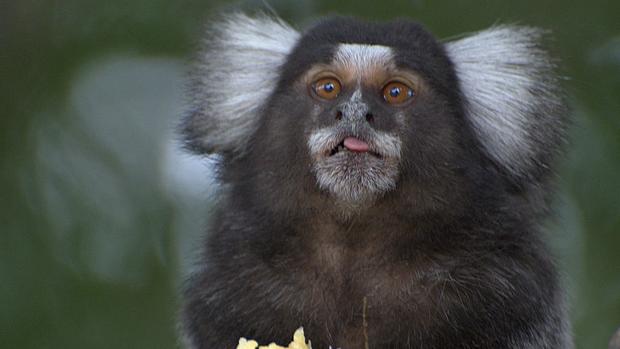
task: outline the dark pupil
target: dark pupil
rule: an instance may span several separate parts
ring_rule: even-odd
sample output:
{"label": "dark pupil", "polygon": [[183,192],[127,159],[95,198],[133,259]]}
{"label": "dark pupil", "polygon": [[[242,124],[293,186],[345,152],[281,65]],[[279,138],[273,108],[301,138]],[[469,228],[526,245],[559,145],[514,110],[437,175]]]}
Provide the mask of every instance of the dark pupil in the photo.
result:
{"label": "dark pupil", "polygon": [[335,87],[333,83],[329,82],[331,83],[328,83],[324,84],[323,89],[323,90],[327,92],[331,92],[334,91]]}
{"label": "dark pupil", "polygon": [[401,91],[402,90],[398,87],[393,87],[390,91],[390,96],[393,97],[398,97],[400,95]]}

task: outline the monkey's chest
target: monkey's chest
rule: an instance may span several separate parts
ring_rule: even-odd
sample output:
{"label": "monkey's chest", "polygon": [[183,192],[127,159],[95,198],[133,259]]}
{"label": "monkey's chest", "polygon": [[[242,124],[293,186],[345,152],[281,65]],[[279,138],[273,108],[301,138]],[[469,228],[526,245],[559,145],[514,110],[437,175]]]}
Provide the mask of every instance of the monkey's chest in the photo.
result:
{"label": "monkey's chest", "polygon": [[408,293],[423,288],[428,281],[425,275],[429,274],[428,268],[413,261],[395,260],[389,253],[367,249],[353,250],[337,246],[327,245],[322,245],[322,248],[306,259],[297,271],[302,275],[300,279],[311,292],[316,292],[312,296],[338,300],[339,304],[347,306],[352,302],[360,302],[365,298],[367,303],[372,299],[381,299],[385,301],[394,298],[401,298],[403,292]]}
{"label": "monkey's chest", "polygon": [[390,337],[394,329],[400,321],[410,322],[419,303],[423,299],[424,279],[416,277],[415,268],[405,263],[395,263],[388,259],[366,254],[347,254],[337,250],[326,249],[318,262],[307,264],[298,272],[302,275],[299,296],[303,306],[301,310],[303,322],[308,334],[315,333],[314,343],[324,343],[333,347],[364,348],[367,341],[374,342],[381,338]]}

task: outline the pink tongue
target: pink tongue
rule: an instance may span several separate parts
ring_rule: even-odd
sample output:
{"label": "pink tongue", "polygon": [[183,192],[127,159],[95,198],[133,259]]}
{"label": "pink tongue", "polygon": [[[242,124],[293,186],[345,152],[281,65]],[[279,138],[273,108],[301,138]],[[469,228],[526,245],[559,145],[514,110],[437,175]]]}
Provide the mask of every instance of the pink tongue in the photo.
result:
{"label": "pink tongue", "polygon": [[344,139],[344,146],[349,150],[355,152],[368,152],[369,149],[369,145],[365,142],[354,137],[348,137]]}

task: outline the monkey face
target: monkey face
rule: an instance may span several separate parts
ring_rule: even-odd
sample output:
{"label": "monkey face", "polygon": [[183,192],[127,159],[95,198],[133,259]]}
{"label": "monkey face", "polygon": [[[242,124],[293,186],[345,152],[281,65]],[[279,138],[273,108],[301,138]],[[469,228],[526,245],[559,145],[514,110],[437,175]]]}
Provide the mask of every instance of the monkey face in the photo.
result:
{"label": "monkey face", "polygon": [[[349,204],[361,204],[369,202],[399,188],[404,179],[417,181],[416,185],[426,185],[430,174],[436,180],[458,166],[453,160],[462,150],[455,146],[458,130],[459,117],[455,95],[444,91],[456,90],[452,76],[452,68],[436,42],[418,27],[409,26],[404,34],[399,28],[376,26],[371,28],[376,38],[358,38],[354,35],[336,39],[332,42],[324,38],[316,39],[324,29],[320,26],[300,40],[302,44],[289,57],[289,63],[283,70],[285,88],[280,88],[273,97],[276,101],[289,91],[298,95],[289,97],[297,102],[287,104],[287,115],[306,122],[289,128],[302,127],[311,164],[310,171],[314,174],[317,188]],[[414,33],[425,39],[407,41]],[[337,24],[332,22],[322,26],[332,29]]]}
{"label": "monkey face", "polygon": [[311,121],[306,140],[312,163],[312,169],[319,187],[348,202],[366,201],[396,187],[402,154],[402,139],[406,115],[412,104],[420,87],[419,78],[414,73],[396,68],[392,51],[388,46],[355,44],[339,44],[330,63],[313,65],[302,78],[301,84],[307,87],[307,94],[312,103]]}

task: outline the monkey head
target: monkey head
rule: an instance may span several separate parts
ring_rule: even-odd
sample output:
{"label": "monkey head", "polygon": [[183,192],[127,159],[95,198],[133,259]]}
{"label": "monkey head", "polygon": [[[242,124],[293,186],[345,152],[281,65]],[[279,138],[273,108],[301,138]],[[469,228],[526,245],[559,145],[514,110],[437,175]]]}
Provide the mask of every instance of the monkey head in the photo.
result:
{"label": "monkey head", "polygon": [[526,195],[548,176],[550,164],[560,147],[565,130],[565,114],[554,72],[555,64],[539,46],[542,31],[526,27],[497,27],[450,42],[441,43],[417,23],[403,20],[386,23],[371,23],[340,17],[323,20],[301,34],[279,20],[263,16],[252,18],[236,13],[211,28],[194,77],[192,110],[183,124],[188,146],[199,153],[220,153],[223,157],[223,181],[270,198],[270,206],[298,207],[316,196],[346,207],[367,207],[380,199],[399,193],[417,207],[435,207],[466,190],[483,186],[510,187]]}

